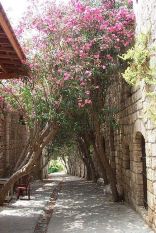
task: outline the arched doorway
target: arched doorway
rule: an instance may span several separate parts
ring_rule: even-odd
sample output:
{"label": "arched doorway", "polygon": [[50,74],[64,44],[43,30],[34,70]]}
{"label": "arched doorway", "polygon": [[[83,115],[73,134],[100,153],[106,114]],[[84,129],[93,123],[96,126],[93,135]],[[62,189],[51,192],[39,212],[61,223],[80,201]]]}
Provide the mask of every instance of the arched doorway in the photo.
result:
{"label": "arched doorway", "polygon": [[136,177],[136,181],[137,185],[139,185],[140,194],[138,198],[140,198],[140,205],[144,206],[145,210],[146,209],[148,208],[147,197],[147,177],[146,160],[146,148],[145,139],[141,133],[139,132],[137,132],[136,137],[136,145],[135,143],[136,149],[135,158],[136,164],[136,168],[137,168],[136,172],[137,176]]}
{"label": "arched doorway", "polygon": [[122,187],[122,194],[123,200],[127,200],[125,201],[130,202],[131,196],[131,168],[130,163],[131,165],[130,151],[130,147],[127,142],[123,145],[122,150],[122,171],[121,175],[122,175],[121,177],[123,186]]}

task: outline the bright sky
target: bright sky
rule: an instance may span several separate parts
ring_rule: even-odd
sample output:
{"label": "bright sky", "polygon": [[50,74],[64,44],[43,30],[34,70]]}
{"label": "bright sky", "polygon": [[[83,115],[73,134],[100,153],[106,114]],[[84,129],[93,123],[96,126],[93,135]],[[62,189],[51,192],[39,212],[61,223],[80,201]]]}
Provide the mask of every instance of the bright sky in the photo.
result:
{"label": "bright sky", "polygon": [[11,21],[13,24],[17,24],[17,23],[22,16],[23,13],[26,8],[27,4],[28,1],[26,0],[0,0],[0,1],[3,6],[3,7],[5,10],[9,19],[11,19]]}
{"label": "bright sky", "polygon": [[[17,24],[22,16],[28,4],[28,0],[0,0],[1,4],[2,2],[3,7],[6,12],[8,17],[11,22],[12,25],[17,25]],[[63,1],[64,2],[68,2],[68,0],[56,0],[59,2]]]}

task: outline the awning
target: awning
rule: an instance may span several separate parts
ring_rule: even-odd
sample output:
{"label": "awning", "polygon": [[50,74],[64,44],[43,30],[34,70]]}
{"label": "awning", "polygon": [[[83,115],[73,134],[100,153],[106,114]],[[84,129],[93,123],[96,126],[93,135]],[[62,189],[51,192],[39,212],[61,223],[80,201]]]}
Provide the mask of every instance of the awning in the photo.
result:
{"label": "awning", "polygon": [[26,70],[25,72],[23,66],[22,62],[27,59],[26,58],[22,50],[18,41],[12,28],[4,10],[1,4],[0,2],[0,79],[6,79],[17,78],[20,76],[26,76]]}

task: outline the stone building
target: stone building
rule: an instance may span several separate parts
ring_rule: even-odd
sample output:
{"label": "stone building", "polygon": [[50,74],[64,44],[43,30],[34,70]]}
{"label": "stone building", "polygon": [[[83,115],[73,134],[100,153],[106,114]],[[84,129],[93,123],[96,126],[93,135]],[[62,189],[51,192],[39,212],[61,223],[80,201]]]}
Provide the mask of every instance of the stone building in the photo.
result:
{"label": "stone building", "polygon": [[[114,151],[110,151],[111,146],[109,140],[107,143],[107,154],[115,156],[115,161],[117,181],[117,186],[127,202],[131,204],[156,231],[156,126],[149,117],[148,113],[150,101],[146,91],[147,88],[143,81],[139,83],[141,84],[133,88],[127,85],[122,78],[115,85],[114,90],[111,86],[110,96],[115,96],[112,103],[119,107],[118,108],[117,120],[120,127],[112,135],[114,143]],[[136,14],[136,36],[142,32],[147,34],[150,30],[151,35],[150,42],[150,46],[155,44],[156,38],[156,13],[155,15],[156,4],[155,0],[135,0],[133,1],[135,16]],[[155,62],[155,57],[151,57],[152,62]],[[107,142],[108,135],[104,135]],[[111,93],[113,89],[115,93]]]}
{"label": "stone building", "polygon": [[[1,101],[0,104],[0,177],[8,177],[12,172],[16,162],[20,154],[26,140],[26,131],[25,126],[22,120],[22,116],[18,113],[8,111],[4,102]],[[22,61],[25,60],[25,56],[17,40],[13,30],[1,4],[0,5],[0,79],[6,79],[17,78],[26,74],[23,68]]]}

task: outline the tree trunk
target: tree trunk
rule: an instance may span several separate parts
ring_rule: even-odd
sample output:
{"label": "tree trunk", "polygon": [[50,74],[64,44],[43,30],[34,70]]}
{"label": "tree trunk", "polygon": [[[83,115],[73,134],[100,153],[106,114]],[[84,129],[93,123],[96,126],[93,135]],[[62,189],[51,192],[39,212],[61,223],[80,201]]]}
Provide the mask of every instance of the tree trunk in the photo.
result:
{"label": "tree trunk", "polygon": [[114,132],[112,128],[110,126],[110,135],[109,133],[110,140],[109,138],[110,144],[110,148],[111,160],[111,164],[114,171],[115,177],[116,175],[116,169],[115,156],[115,152],[114,137]]}
{"label": "tree trunk", "polygon": [[92,180],[92,172],[89,164],[87,159],[82,155],[82,160],[85,165],[86,169],[86,179],[88,180]]}
{"label": "tree trunk", "polygon": [[101,171],[103,180],[104,180],[104,184],[107,185],[109,183],[108,180],[105,167],[104,168],[103,163],[99,154],[96,147],[95,143],[94,142],[93,146],[96,158],[97,158],[98,165]]}
{"label": "tree trunk", "polygon": [[91,167],[92,173],[92,178],[94,182],[97,182],[97,180],[99,177],[99,175],[97,169],[95,167],[93,160],[91,156],[90,150],[90,146],[91,144],[89,139],[89,135],[85,135],[84,138],[84,147],[86,152],[86,156],[87,156]]}
{"label": "tree trunk", "polygon": [[88,150],[88,149],[83,139],[81,137],[77,139],[78,141],[80,153],[82,159],[86,166],[87,172],[87,180],[91,180],[96,178],[95,177],[94,170],[93,170],[91,165],[90,162],[90,154],[87,153],[91,153]]}
{"label": "tree trunk", "polygon": [[119,196],[116,185],[116,178],[113,170],[104,151],[103,146],[103,141],[99,130],[97,127],[97,138],[96,136],[98,146],[97,149],[98,152],[102,162],[103,162],[103,166],[105,167],[107,175],[109,178],[111,188],[114,201],[116,202],[119,201]]}
{"label": "tree trunk", "polygon": [[105,168],[107,176],[109,180],[112,192],[112,195],[115,202],[119,201],[119,195],[117,190],[116,181],[116,177],[109,161],[106,155],[105,150],[103,143],[103,136],[100,129],[100,124],[99,119],[97,113],[98,112],[92,111],[92,116],[94,127],[96,137],[95,138],[95,142],[97,153],[99,154],[99,158],[100,158],[102,163]]}
{"label": "tree trunk", "polygon": [[91,171],[90,166],[86,165],[86,171],[87,175],[86,173],[86,179],[89,180],[87,181],[92,180],[92,175]]}
{"label": "tree trunk", "polygon": [[89,139],[91,144],[92,144],[94,151],[97,161],[98,165],[102,175],[103,181],[104,179],[104,184],[106,185],[108,184],[108,180],[105,168],[103,165],[103,163],[100,156],[98,150],[97,152],[97,148],[95,142],[95,138],[92,132],[89,134]]}
{"label": "tree trunk", "polygon": [[[58,132],[59,128],[58,126],[54,126],[50,125],[49,127],[45,128],[45,129],[39,138],[39,139],[33,147],[33,151],[31,156],[28,162],[21,168],[13,174],[5,184],[1,190],[0,193],[0,205],[2,205],[3,204],[8,192],[11,188],[12,185],[20,179],[18,178],[20,178],[30,173],[35,163],[38,159],[44,147],[52,140],[53,140]],[[46,137],[43,137],[44,136]]]}

